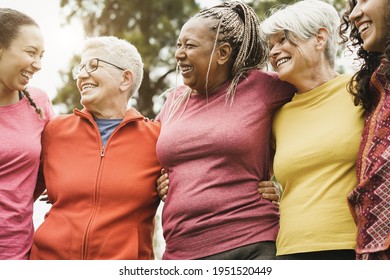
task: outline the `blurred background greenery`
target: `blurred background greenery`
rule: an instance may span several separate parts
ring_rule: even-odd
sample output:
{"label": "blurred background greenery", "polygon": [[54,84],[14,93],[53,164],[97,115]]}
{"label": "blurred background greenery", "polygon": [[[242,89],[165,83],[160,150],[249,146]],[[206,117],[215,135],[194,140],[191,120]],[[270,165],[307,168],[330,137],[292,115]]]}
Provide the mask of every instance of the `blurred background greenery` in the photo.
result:
{"label": "blurred background greenery", "polygon": [[[175,85],[177,78],[175,73],[176,65],[174,54],[176,47],[176,41],[182,25],[195,13],[202,7],[209,6],[209,1],[181,0],[88,0],[60,0],[60,6],[68,22],[76,19],[81,21],[86,37],[106,35],[111,35],[128,40],[138,48],[144,60],[144,79],[139,92],[131,99],[131,104],[145,116],[153,119],[160,109],[163,101],[159,96],[166,90]],[[75,108],[81,108],[79,93],[71,73],[70,69],[79,62],[79,57],[74,56],[69,63],[68,71],[60,72],[63,83],[53,100],[53,104],[57,105],[61,104],[65,109],[62,113],[70,112]],[[251,1],[242,1],[254,8],[260,19],[262,20],[270,8],[280,5],[295,2],[290,0],[253,0]],[[345,5],[345,0],[328,0],[341,13]],[[219,3],[226,2],[221,0],[212,3]],[[343,73],[343,68],[338,70]]]}

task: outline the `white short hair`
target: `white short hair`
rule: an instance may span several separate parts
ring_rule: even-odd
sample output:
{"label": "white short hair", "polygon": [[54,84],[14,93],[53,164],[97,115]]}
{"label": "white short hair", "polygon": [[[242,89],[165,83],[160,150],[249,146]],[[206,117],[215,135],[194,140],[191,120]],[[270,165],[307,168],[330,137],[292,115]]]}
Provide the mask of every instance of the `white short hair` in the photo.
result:
{"label": "white short hair", "polygon": [[271,15],[261,23],[261,28],[268,41],[269,36],[273,35],[282,31],[286,31],[303,40],[306,40],[316,35],[321,28],[325,28],[329,31],[329,36],[326,47],[325,54],[329,61],[331,66],[334,67],[339,43],[338,42],[338,36],[339,27],[341,22],[340,17],[335,8],[329,4],[319,0],[303,0],[290,5],[285,5],[271,10]]}
{"label": "white short hair", "polygon": [[82,53],[89,49],[94,49],[96,48],[105,50],[107,53],[107,60],[123,68],[132,71],[133,85],[130,95],[131,96],[140,88],[143,78],[143,69],[144,65],[141,56],[136,47],[127,41],[113,36],[99,36],[86,39],[83,46]]}

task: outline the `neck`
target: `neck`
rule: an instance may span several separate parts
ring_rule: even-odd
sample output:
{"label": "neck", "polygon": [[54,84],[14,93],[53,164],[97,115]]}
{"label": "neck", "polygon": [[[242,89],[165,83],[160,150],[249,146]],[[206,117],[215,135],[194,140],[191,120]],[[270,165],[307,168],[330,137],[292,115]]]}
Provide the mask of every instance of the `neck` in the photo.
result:
{"label": "neck", "polygon": [[216,92],[222,88],[225,83],[226,83],[227,79],[223,81],[224,82],[219,83],[216,85],[210,88],[208,88],[203,91],[192,90],[193,93],[195,94],[204,95],[211,94],[215,92]]}
{"label": "neck", "polygon": [[329,69],[325,69],[321,71],[310,71],[310,73],[308,73],[306,77],[301,77],[299,81],[293,85],[298,89],[298,92],[296,93],[300,94],[308,92],[335,78],[339,75],[334,69],[330,68]]}
{"label": "neck", "polygon": [[100,119],[122,119],[125,117],[126,113],[126,111],[111,111],[113,112],[106,111],[104,111],[99,112],[91,112],[91,113],[95,118]]}
{"label": "neck", "polygon": [[18,102],[19,100],[19,92],[17,91],[1,91],[0,89],[0,106],[4,106],[14,104]]}

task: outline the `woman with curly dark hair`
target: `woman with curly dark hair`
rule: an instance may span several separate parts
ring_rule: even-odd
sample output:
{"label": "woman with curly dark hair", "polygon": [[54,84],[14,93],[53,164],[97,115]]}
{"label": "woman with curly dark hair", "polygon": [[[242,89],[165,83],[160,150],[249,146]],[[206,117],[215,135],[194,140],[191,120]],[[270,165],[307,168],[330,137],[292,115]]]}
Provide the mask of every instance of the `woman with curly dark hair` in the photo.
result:
{"label": "woman with curly dark hair", "polygon": [[[358,178],[358,185],[348,196],[350,208],[358,227],[357,245],[356,249],[357,259],[390,259],[390,115],[390,25],[389,21],[390,9],[390,0],[349,0],[349,6],[343,16],[342,33],[349,31],[349,38],[351,42],[351,48],[357,48],[357,60],[362,62],[360,70],[355,74],[347,87],[354,97],[355,105],[362,105],[366,111],[365,123],[357,166]],[[347,42],[347,36],[343,37]]]}

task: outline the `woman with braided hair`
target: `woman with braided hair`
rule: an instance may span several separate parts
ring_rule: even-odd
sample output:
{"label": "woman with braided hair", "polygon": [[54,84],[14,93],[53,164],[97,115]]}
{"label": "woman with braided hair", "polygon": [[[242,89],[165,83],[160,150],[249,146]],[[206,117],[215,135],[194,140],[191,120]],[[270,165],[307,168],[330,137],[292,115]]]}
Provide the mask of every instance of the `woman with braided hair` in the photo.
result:
{"label": "woman with braided hair", "polygon": [[44,51],[43,38],[37,23],[28,16],[16,10],[5,8],[0,8],[0,147],[0,259],[27,259],[31,246],[34,229],[32,220],[33,204],[34,200],[40,193],[33,195],[36,184],[41,148],[41,133],[46,123],[53,115],[52,107],[47,95],[39,89],[26,87],[29,81],[37,71],[41,70],[41,58]]}
{"label": "woman with braided hair", "polygon": [[353,94],[356,105],[362,105],[365,110],[365,122],[357,165],[358,185],[348,194],[348,201],[358,229],[356,252],[356,259],[370,259],[375,260],[390,259],[390,128],[390,0],[372,0],[368,1],[350,0],[347,10],[344,15],[341,32],[350,31],[349,36],[353,47],[357,49],[357,58],[362,64],[360,69],[354,76],[349,85],[349,91]]}
{"label": "woman with braided hair", "polygon": [[[169,175],[169,195],[162,197],[165,202],[162,217],[162,224],[166,247],[163,259],[275,259],[275,240],[279,226],[279,216],[277,207],[269,201],[257,195],[257,182],[269,178],[271,157],[270,140],[270,131],[273,112],[290,99],[295,89],[289,84],[280,81],[275,73],[267,73],[260,70],[264,65],[267,58],[266,51],[259,28],[260,22],[252,8],[238,1],[232,1],[202,10],[185,23],[181,30],[177,43],[176,58],[184,83],[170,91],[166,102],[158,117],[162,125],[161,133],[157,144],[157,157]],[[166,174],[159,179],[159,195],[166,193]]]}

